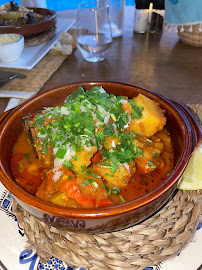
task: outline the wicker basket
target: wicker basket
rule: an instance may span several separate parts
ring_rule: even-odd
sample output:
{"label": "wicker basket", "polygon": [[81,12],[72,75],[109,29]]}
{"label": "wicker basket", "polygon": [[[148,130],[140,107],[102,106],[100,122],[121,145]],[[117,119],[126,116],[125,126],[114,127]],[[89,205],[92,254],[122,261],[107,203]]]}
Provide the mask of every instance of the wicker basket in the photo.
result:
{"label": "wicker basket", "polygon": [[197,24],[198,25],[187,25],[179,26],[178,29],[178,33],[179,37],[183,43],[196,47],[202,47],[202,32],[200,32],[201,28],[201,25]]}

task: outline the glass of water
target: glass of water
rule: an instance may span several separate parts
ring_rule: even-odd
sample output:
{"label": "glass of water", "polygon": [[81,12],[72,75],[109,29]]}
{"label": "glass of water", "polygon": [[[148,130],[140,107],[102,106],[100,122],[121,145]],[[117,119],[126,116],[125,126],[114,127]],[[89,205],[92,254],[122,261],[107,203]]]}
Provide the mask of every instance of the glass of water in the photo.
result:
{"label": "glass of water", "polygon": [[78,6],[77,21],[77,46],[83,56],[87,61],[94,62],[102,61],[105,57],[107,52],[111,46],[112,42],[112,35],[110,23],[109,10],[108,6],[101,1],[98,0],[97,2],[90,2],[81,4]]}

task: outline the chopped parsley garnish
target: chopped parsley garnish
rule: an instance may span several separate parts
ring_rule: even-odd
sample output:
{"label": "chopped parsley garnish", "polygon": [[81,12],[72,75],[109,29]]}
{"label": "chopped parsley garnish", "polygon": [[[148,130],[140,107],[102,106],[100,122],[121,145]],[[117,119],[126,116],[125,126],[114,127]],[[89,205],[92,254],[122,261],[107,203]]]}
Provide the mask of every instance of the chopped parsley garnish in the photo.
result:
{"label": "chopped parsley garnish", "polygon": [[24,157],[27,159],[29,159],[30,155],[29,153],[24,153]]}
{"label": "chopped parsley garnish", "polygon": [[148,166],[152,166],[153,165],[153,161],[149,161],[148,164]]}
{"label": "chopped parsley garnish", "polygon": [[87,171],[86,175],[89,176],[92,174],[90,170],[88,168]]}
{"label": "chopped parsley garnish", "polygon": [[[61,159],[65,159],[63,163],[66,168],[71,169],[73,168],[73,164],[69,161],[72,157],[77,162],[77,156],[83,149],[95,146],[100,150],[104,144],[102,153],[104,165],[111,167],[111,171],[115,172],[119,166],[119,163],[123,164],[125,163],[129,164],[132,160],[140,155],[143,155],[143,151],[136,147],[134,143],[135,133],[131,131],[123,132],[128,125],[131,119],[138,119],[142,117],[142,112],[144,108],[138,106],[134,101],[129,99],[128,101],[132,108],[131,118],[126,110],[125,112],[122,108],[125,97],[106,93],[101,87],[97,86],[88,91],[84,91],[82,87],[68,96],[62,106],[46,108],[35,116],[34,120],[37,126],[38,137],[42,139],[42,152],[47,154],[50,146],[54,149],[54,157]],[[109,150],[106,149],[107,145],[104,140],[107,136],[111,137],[112,136],[119,139],[115,146]],[[68,154],[68,149],[71,149],[75,154],[70,157]],[[81,169],[82,172],[87,168],[83,165]],[[87,175],[89,176],[89,171],[87,171]]]}
{"label": "chopped parsley garnish", "polygon": [[45,140],[43,143],[43,147],[42,152],[44,153],[48,153],[48,148],[47,143],[48,145],[48,140]]}
{"label": "chopped parsley garnish", "polygon": [[97,188],[99,186],[95,180],[91,179],[86,179],[82,185],[83,186],[87,185],[91,183],[92,183],[95,188]]}
{"label": "chopped parsley garnish", "polygon": [[126,202],[122,195],[119,195],[119,198],[121,203],[125,203]]}
{"label": "chopped parsley garnish", "polygon": [[129,100],[129,103],[132,107],[132,119],[137,118],[135,119],[140,119],[142,116],[142,111],[145,109],[142,107],[140,107],[136,104],[135,103],[133,100]]}
{"label": "chopped parsley garnish", "polygon": [[62,148],[59,148],[55,155],[55,157],[57,157],[61,159],[63,158],[67,151],[68,150],[64,147],[60,147]]}
{"label": "chopped parsley garnish", "polygon": [[149,161],[148,164],[149,167],[150,165],[151,169],[156,169],[156,165],[153,165],[153,161]]}
{"label": "chopped parsley garnish", "polygon": [[112,194],[120,194],[120,188],[118,187],[113,187],[111,191]]}
{"label": "chopped parsley garnish", "polygon": [[69,161],[65,160],[63,164],[65,168],[66,167],[67,169],[71,169],[74,168],[74,165]]}
{"label": "chopped parsley garnish", "polygon": [[35,120],[36,125],[43,128],[43,125],[42,125],[44,122],[44,116],[39,113],[39,114],[36,115]]}
{"label": "chopped parsley garnish", "polygon": [[83,173],[86,168],[86,165],[82,165],[81,167]]}
{"label": "chopped parsley garnish", "polygon": [[111,175],[107,173],[104,174],[105,176],[114,177],[114,175]]}
{"label": "chopped parsley garnish", "polygon": [[23,170],[23,166],[22,162],[18,162],[18,167],[17,171],[20,172],[24,171]]}

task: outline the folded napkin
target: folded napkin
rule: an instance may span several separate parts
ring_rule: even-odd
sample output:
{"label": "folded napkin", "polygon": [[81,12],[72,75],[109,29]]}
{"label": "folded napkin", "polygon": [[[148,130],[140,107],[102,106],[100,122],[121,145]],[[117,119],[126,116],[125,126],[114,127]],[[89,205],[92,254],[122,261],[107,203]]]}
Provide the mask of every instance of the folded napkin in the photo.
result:
{"label": "folded napkin", "polygon": [[194,25],[198,24],[201,25],[199,29],[199,33],[200,32],[202,31],[202,0],[165,0],[165,23],[169,26],[177,26],[190,25]]}

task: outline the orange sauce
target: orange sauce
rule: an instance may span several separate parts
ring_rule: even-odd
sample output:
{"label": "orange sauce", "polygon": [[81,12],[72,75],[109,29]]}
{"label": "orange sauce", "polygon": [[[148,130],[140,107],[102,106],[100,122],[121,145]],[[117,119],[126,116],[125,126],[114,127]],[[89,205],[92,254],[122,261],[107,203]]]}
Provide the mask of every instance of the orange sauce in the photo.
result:
{"label": "orange sauce", "polygon": [[[38,159],[36,154],[32,147],[28,143],[25,132],[23,132],[19,137],[16,144],[14,148],[14,152],[12,160],[12,164],[13,172],[17,182],[27,191],[35,196],[37,191],[42,192],[43,190],[43,184],[39,190],[38,188],[42,183],[48,169],[43,168],[41,161]],[[137,169],[135,176],[129,181],[126,187],[120,188],[121,194],[125,201],[131,201],[147,194],[162,184],[168,176],[168,174],[172,171],[174,160],[174,156],[172,147],[172,143],[166,143],[167,138],[169,138],[164,132],[162,136],[166,137],[166,141],[164,138],[165,149],[161,156],[164,162],[164,166],[160,169],[145,173]],[[116,204],[120,204],[120,200],[118,194],[111,194],[109,198]],[[95,161],[100,158],[98,154],[95,157]]]}
{"label": "orange sauce", "polygon": [[136,199],[145,195],[149,193],[155,189],[163,183],[169,175],[173,167],[174,160],[174,156],[173,151],[166,151],[161,154],[162,158],[164,162],[164,167],[160,169],[157,169],[149,173],[145,173],[140,170],[137,169],[135,176],[129,181],[127,187],[121,189],[121,192],[124,198],[126,197],[128,202],[129,201]]}
{"label": "orange sauce", "polygon": [[15,178],[16,176],[16,181],[27,191],[32,194],[35,195],[38,186],[42,183],[45,173],[46,173],[39,159],[37,159],[36,154],[32,147],[29,144],[27,140],[26,134],[23,132],[19,137],[16,144],[15,144],[13,157],[12,158],[12,167]]}

